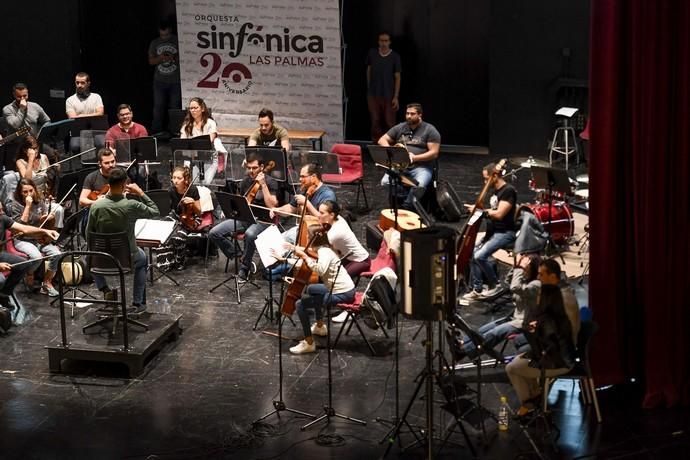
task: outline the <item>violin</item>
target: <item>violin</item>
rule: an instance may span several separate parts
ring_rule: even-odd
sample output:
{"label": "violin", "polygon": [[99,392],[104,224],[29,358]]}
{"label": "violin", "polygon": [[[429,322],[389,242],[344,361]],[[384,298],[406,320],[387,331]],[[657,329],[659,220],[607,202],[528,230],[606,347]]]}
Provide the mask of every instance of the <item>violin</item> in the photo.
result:
{"label": "violin", "polygon": [[182,201],[187,195],[192,186],[199,176],[197,175],[188,185],[178,204],[179,212],[178,214],[180,222],[183,228],[188,231],[194,231],[201,223],[201,216],[197,214],[194,208],[194,202],[184,204]]}
{"label": "violin", "polygon": [[[261,185],[258,180],[254,180],[251,186],[248,190],[244,195],[250,205],[252,203],[261,189]],[[269,163],[260,171],[267,175],[275,166],[275,161],[269,161]]]}
{"label": "violin", "polygon": [[[292,316],[296,308],[296,302],[299,300],[306,285],[313,283],[313,276],[316,275],[318,280],[318,275],[312,272],[307,263],[303,262],[298,268],[291,282],[283,301],[281,308],[281,313],[286,316]],[[327,232],[332,227],[328,224],[323,224],[319,230],[315,231],[305,247],[304,251],[313,259],[318,257],[310,247],[315,239]]]}

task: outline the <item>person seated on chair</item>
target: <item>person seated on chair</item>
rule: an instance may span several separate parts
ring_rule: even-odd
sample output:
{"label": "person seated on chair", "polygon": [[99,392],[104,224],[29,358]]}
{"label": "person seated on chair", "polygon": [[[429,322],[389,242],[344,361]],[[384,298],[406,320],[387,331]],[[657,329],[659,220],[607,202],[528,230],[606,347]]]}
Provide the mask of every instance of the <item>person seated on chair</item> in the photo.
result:
{"label": "person seated on chair", "polygon": [[272,111],[266,108],[262,108],[258,114],[259,127],[251,135],[248,141],[248,146],[275,146],[279,145],[286,151],[290,151],[290,147],[288,131],[280,125],[274,122],[274,115]]}
{"label": "person seated on chair", "polygon": [[[123,168],[116,167],[108,173],[108,179],[109,190],[105,197],[97,200],[90,206],[88,222],[86,229],[87,242],[91,232],[102,233],[112,233],[127,232],[134,271],[133,284],[133,298],[134,313],[140,314],[146,311],[145,296],[147,267],[147,258],[143,250],[137,247],[134,232],[136,219],[156,218],[159,214],[158,208],[136,183],[127,184],[127,174]],[[102,276],[94,274],[93,277],[97,288],[103,293],[106,300],[116,300],[115,291],[109,288],[106,279]]]}
{"label": "person seated on chair", "polygon": [[[441,135],[433,125],[422,120],[422,106],[418,103],[411,103],[406,106],[406,122],[400,123],[394,126],[378,140],[378,145],[384,146],[403,145],[408,151],[410,163],[403,172],[417,181],[417,187],[411,187],[402,205],[404,209],[414,210],[413,197],[420,199],[425,193],[426,189],[432,182],[434,165],[439,155],[441,142]],[[381,181],[381,185],[388,186],[390,178],[387,173]]]}
{"label": "person seated on chair", "polygon": [[[355,293],[355,287],[352,280],[345,270],[341,268],[341,262],[339,256],[330,248],[327,234],[320,225],[314,225],[309,227],[310,234],[314,235],[310,249],[316,252],[316,258],[308,254],[300,247],[295,248],[295,255],[308,265],[310,269],[320,277],[321,283],[308,285],[302,298],[296,302],[296,308],[305,337],[299,344],[290,348],[290,352],[294,354],[301,354],[315,352],[316,348],[313,335],[326,336],[328,332],[326,326],[323,322],[323,308],[340,303],[350,303],[354,301]],[[316,323],[311,326],[310,317],[310,310],[314,310]]]}
{"label": "person seated on chair", "polygon": [[[105,145],[114,152],[118,151],[117,141],[146,137],[149,135],[147,129],[142,125],[133,121],[133,111],[130,105],[126,104],[120,104],[117,109],[118,123],[109,128],[105,135]],[[147,166],[143,165],[139,165],[131,171],[135,181],[141,187],[145,187],[146,170]],[[130,158],[133,160],[136,158]]]}
{"label": "person seated on chair", "polygon": [[104,148],[99,150],[97,155],[99,168],[87,175],[84,181],[82,190],[79,199],[79,204],[83,207],[89,207],[99,199],[105,197],[109,187],[109,176],[116,166],[116,157],[114,152],[108,148]]}
{"label": "person seated on chair", "polygon": [[[223,253],[229,259],[235,257],[235,251],[236,243],[229,238],[234,237],[235,231],[244,231],[244,250],[238,275],[241,280],[246,280],[250,271],[252,261],[256,248],[255,242],[259,234],[267,228],[269,224],[257,222],[248,226],[246,222],[229,218],[214,226],[209,233],[209,238]],[[278,190],[278,182],[268,174],[264,174],[265,165],[264,160],[254,153],[250,153],[247,157],[245,164],[247,175],[238,185],[239,193],[246,196],[248,191],[258,184],[259,188],[251,204],[271,208],[275,208],[278,204],[277,194]]]}
{"label": "person seated on chair", "polygon": [[171,204],[171,214],[173,218],[179,221],[181,226],[171,239],[175,256],[175,268],[181,270],[184,268],[186,259],[186,248],[189,232],[194,232],[201,222],[201,209],[200,194],[197,186],[192,183],[191,172],[189,168],[185,166],[178,166],[174,168],[171,177],[171,184],[168,190]]}
{"label": "person seated on chair", "polygon": [[371,258],[369,253],[358,240],[346,219],[340,215],[340,207],[336,201],[326,200],[319,205],[319,223],[322,225],[328,224],[330,228],[327,233],[330,244],[339,257],[344,257],[343,262],[343,267],[353,279],[369,269],[371,265]]}
{"label": "person seated on chair", "polygon": [[[12,218],[5,214],[0,204],[0,235],[2,235],[2,244],[0,244],[0,304],[6,308],[12,309],[9,299],[12,295],[17,284],[24,278],[26,273],[32,268],[33,263],[23,263],[26,259],[18,255],[7,252],[6,247],[6,237],[8,229],[15,233],[20,233],[24,236],[29,237],[42,237],[53,241],[57,239],[59,235],[55,230],[40,228],[15,222]],[[14,266],[12,265],[20,263],[23,264]]]}
{"label": "person seated on chair", "polygon": [[[50,167],[51,162],[47,155],[39,152],[39,142],[32,136],[27,136],[21,143],[17,151],[15,159],[15,166],[20,178],[27,179],[32,181],[38,193],[47,199],[52,199],[55,191],[56,185],[60,170],[60,165]],[[55,216],[54,226],[59,230],[64,226],[64,208],[55,202],[52,206]]]}
{"label": "person seated on chair", "polygon": [[[39,193],[35,184],[29,179],[21,179],[9,204],[7,210],[11,218],[22,224],[43,228],[51,228],[56,221],[52,203],[44,201]],[[25,280],[28,289],[32,291],[34,282],[34,272],[42,263],[41,256],[52,256],[48,268],[45,272],[40,292],[51,297],[57,296],[58,292],[53,286],[52,281],[57,271],[58,256],[61,252],[58,246],[54,244],[52,239],[36,238],[22,234],[14,239],[14,245],[17,250],[25,254],[31,259],[36,259],[36,264],[28,264]]]}
{"label": "person seated on chair", "polygon": [[[495,192],[490,199],[490,208],[485,210],[483,214],[487,222],[487,228],[484,237],[475,247],[470,263],[471,284],[472,290],[462,298],[466,301],[471,301],[494,296],[500,292],[496,270],[491,261],[492,256],[497,250],[511,246],[515,240],[515,206],[517,199],[516,189],[502,178],[493,162],[481,169],[485,184],[488,181]],[[488,286],[489,291],[482,294],[484,280]],[[472,214],[475,206],[468,206]]]}
{"label": "person seated on chair", "polygon": [[[477,330],[484,340],[483,348],[490,350],[505,340],[512,334],[520,334],[525,312],[529,307],[536,304],[541,284],[537,277],[540,259],[537,254],[520,254],[510,276],[510,288],[515,308],[511,315],[483,325]],[[473,360],[477,357],[477,347],[468,336],[464,336],[458,339],[454,338],[451,342],[451,348],[457,361],[467,357]]]}
{"label": "person seated on chair", "polygon": [[[285,213],[294,214],[298,214],[302,212],[302,206],[306,206],[305,216],[310,216],[314,223],[318,220],[319,212],[318,208],[320,204],[327,200],[336,202],[336,196],[333,190],[322,182],[322,178],[319,166],[313,163],[305,164],[301,169],[299,178],[300,182],[301,193],[294,195],[289,203],[279,207],[271,209],[270,214],[271,218]],[[297,234],[298,226],[294,226],[283,233],[283,237],[288,243],[295,244]],[[305,197],[310,194],[309,199]]]}
{"label": "person seated on chair", "polygon": [[506,372],[522,405],[517,412],[518,417],[524,416],[540,405],[542,396],[539,381],[543,369],[545,377],[550,378],[567,373],[575,364],[576,351],[575,347],[580,327],[579,311],[576,302],[574,310],[571,302],[565,301],[559,284],[561,277],[561,267],[555,259],[546,259],[540,263],[538,270],[538,278],[541,283],[537,304],[526,310],[522,328],[530,344],[530,351],[516,356],[506,367]]}

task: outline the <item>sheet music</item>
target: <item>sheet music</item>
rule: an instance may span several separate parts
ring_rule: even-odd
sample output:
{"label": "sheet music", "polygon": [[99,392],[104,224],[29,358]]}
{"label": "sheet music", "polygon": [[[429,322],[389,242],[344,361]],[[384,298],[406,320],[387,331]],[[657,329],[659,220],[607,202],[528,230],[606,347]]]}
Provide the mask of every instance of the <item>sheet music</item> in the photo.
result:
{"label": "sheet music", "polygon": [[566,107],[562,107],[556,111],[555,114],[560,116],[564,116],[569,118],[573,116],[578,110],[578,108]]}
{"label": "sheet music", "polygon": [[167,240],[174,230],[176,223],[175,221],[165,220],[138,219],[135,223],[135,238],[138,240],[156,241],[162,244]]}
{"label": "sheet music", "polygon": [[257,251],[259,253],[261,261],[264,267],[269,267],[276,263],[277,259],[273,255],[273,251],[281,254],[285,252],[284,241],[281,234],[276,225],[271,225],[259,234],[255,242]]}

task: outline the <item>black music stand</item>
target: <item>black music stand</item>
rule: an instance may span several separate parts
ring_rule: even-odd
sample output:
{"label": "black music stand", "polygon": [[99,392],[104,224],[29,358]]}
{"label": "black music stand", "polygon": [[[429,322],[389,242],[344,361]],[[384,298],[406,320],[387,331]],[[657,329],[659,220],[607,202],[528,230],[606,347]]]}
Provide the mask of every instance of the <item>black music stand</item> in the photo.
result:
{"label": "black music stand", "polygon": [[116,140],[116,147],[117,157],[121,162],[123,157],[138,163],[138,167],[135,171],[136,182],[141,186],[139,179],[140,174],[139,169],[143,168],[144,189],[148,192],[149,165],[158,165],[161,163],[157,161],[157,141],[155,137],[149,136],[145,137],[122,139]]}
{"label": "black music stand", "polygon": [[[223,200],[219,200],[223,212],[227,218],[232,218],[235,224],[234,233],[236,239],[237,231],[236,221],[241,221],[247,223],[247,227],[257,222],[256,219],[245,196],[228,194],[229,204]],[[209,292],[213,292],[220,287],[223,286],[237,293],[237,303],[240,304],[241,300],[240,292],[242,287],[247,284],[251,284],[258,289],[259,285],[248,279],[245,281],[240,279],[237,273],[229,275],[229,277],[211,288]],[[234,281],[235,285],[234,289],[225,285],[230,281]],[[237,251],[235,257],[237,267]]]}
{"label": "black music stand", "polygon": [[70,129],[73,136],[83,130],[92,130],[107,131],[109,127],[107,115],[96,115],[92,116],[82,117],[71,119],[73,122]]}
{"label": "black music stand", "polygon": [[56,122],[52,122],[46,123],[41,127],[37,136],[37,141],[41,144],[47,144],[58,150],[61,145],[64,149],[64,141],[73,129],[73,124],[75,119],[66,119]]}
{"label": "black music stand", "polygon": [[272,147],[268,146],[250,146],[244,147],[246,157],[251,153],[256,154],[267,166],[270,162],[274,162],[275,166],[269,173],[269,175],[278,181],[285,182],[288,176],[287,167],[286,154],[283,148],[279,146]]}
{"label": "black music stand", "polygon": [[168,129],[169,133],[174,136],[179,135],[184,120],[187,113],[187,109],[168,109]]}
{"label": "black music stand", "polygon": [[552,254],[552,250],[556,250],[563,265],[565,261],[553,239],[551,231],[552,227],[552,212],[553,192],[559,192],[564,196],[571,192],[570,179],[565,169],[532,166],[531,171],[535,188],[547,189],[548,196],[548,230],[547,228],[548,235],[545,252],[548,255]]}
{"label": "black music stand", "polygon": [[401,172],[410,164],[409,152],[403,147],[388,146],[370,145],[368,150],[376,165],[384,168],[389,176],[389,204],[394,213],[395,229],[398,225],[398,215],[397,192],[399,186],[406,184],[409,186],[417,186],[417,181]]}
{"label": "black music stand", "polygon": [[173,152],[180,150],[213,150],[213,145],[210,139],[210,135],[205,135],[189,138],[174,138],[170,139],[170,147]]}

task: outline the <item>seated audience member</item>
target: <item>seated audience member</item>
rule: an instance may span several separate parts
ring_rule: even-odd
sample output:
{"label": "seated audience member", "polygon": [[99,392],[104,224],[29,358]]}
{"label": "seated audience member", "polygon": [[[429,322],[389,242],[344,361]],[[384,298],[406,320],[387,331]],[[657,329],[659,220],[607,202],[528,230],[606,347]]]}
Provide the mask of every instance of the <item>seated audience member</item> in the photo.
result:
{"label": "seated audience member", "polygon": [[[54,224],[55,218],[54,211],[51,207],[51,203],[46,203],[40,195],[34,183],[29,179],[21,179],[16,189],[12,199],[8,204],[7,211],[11,218],[17,222],[34,227],[47,228]],[[14,239],[14,245],[17,250],[27,255],[28,259],[41,259],[42,256],[53,256],[49,261],[49,265],[44,275],[40,292],[51,297],[57,296],[58,292],[54,287],[52,282],[57,270],[58,256],[61,252],[59,248],[51,238],[38,238],[23,234]],[[35,264],[27,264],[28,269],[25,278],[26,285],[29,290],[33,290],[34,284],[34,273],[43,262],[41,260],[37,260]]]}

